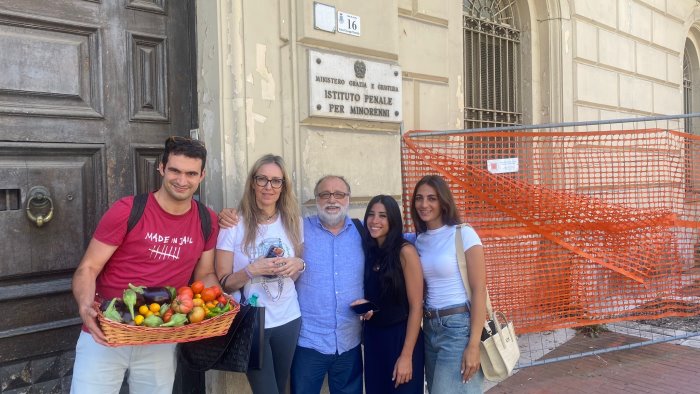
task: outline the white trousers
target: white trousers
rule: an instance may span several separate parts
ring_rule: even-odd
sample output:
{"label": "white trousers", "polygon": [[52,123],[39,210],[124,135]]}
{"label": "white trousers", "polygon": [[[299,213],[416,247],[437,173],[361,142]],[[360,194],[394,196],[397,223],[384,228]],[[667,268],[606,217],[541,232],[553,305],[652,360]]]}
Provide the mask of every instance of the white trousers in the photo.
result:
{"label": "white trousers", "polygon": [[71,386],[71,394],[101,394],[118,393],[122,384],[125,371],[129,370],[128,382],[130,394],[171,394],[176,370],[176,344],[162,344],[133,346],[111,347],[104,346],[95,342],[90,334],[83,331],[80,335],[76,347],[76,355]]}

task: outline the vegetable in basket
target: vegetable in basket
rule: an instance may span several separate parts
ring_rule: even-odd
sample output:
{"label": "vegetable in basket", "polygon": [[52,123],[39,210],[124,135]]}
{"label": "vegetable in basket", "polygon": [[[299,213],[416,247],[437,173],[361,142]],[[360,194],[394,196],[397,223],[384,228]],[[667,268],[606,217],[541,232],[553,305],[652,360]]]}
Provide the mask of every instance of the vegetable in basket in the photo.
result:
{"label": "vegetable in basket", "polygon": [[137,293],[142,295],[145,304],[159,303],[157,304],[167,303],[171,302],[172,298],[172,294],[170,290],[166,287],[153,287],[135,286],[129,282],[129,288]]}
{"label": "vegetable in basket", "polygon": [[112,320],[118,322],[122,322],[122,317],[120,312],[116,310],[115,304],[117,300],[117,298],[113,298],[104,312],[104,317],[110,320]]}
{"label": "vegetable in basket", "polygon": [[190,323],[198,323],[204,320],[206,316],[206,313],[203,307],[193,307],[191,311],[189,312],[187,316]]}
{"label": "vegetable in basket", "polygon": [[[114,307],[117,311],[123,314],[128,311],[121,298],[117,298]],[[107,309],[112,300],[110,299],[102,299],[100,303],[100,310],[104,313]]]}
{"label": "vegetable in basket", "polygon": [[164,322],[167,323],[168,323],[174,314],[174,312],[172,308],[169,308],[166,312],[162,313],[161,316]]}
{"label": "vegetable in basket", "polygon": [[171,317],[169,321],[160,325],[160,327],[176,327],[181,326],[188,322],[187,316],[184,314],[180,313],[176,313],[171,315]]}
{"label": "vegetable in basket", "polygon": [[144,319],[143,324],[144,326],[151,327],[158,327],[163,324],[163,321],[159,316],[155,315],[149,315]]}
{"label": "vegetable in basket", "polygon": [[137,316],[134,312],[134,306],[136,305],[137,299],[137,294],[134,290],[130,289],[126,289],[123,293],[123,299],[124,303],[127,307],[132,316]]}
{"label": "vegetable in basket", "polygon": [[186,314],[190,312],[194,306],[192,298],[182,295],[178,295],[172,303],[171,308],[177,313],[181,313]]}
{"label": "vegetable in basket", "polygon": [[206,316],[208,318],[214,317],[222,314],[229,311],[231,308],[231,303],[227,303],[223,306],[219,306],[220,304],[210,309]]}
{"label": "vegetable in basket", "polygon": [[165,286],[165,287],[168,291],[170,294],[171,300],[173,300],[176,298],[177,294],[177,290],[175,287],[169,286]]}
{"label": "vegetable in basket", "polygon": [[126,311],[121,313],[122,322],[128,324],[132,324],[134,320],[130,313],[131,312]]}

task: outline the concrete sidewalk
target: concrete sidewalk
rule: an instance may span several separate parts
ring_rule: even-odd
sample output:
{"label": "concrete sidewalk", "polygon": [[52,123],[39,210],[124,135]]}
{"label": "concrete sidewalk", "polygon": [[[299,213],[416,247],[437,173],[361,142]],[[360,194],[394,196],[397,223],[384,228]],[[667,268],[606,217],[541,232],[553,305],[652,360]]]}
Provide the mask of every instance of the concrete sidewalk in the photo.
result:
{"label": "concrete sidewalk", "polygon": [[[700,393],[700,349],[669,343],[661,343],[571,360],[524,368],[506,380],[488,390],[487,394],[512,393],[536,393],[540,394],[557,393],[573,394],[578,393],[624,394],[641,393]],[[592,338],[579,334],[545,356],[550,358],[639,342],[641,338],[612,332],[602,332],[598,338]]]}

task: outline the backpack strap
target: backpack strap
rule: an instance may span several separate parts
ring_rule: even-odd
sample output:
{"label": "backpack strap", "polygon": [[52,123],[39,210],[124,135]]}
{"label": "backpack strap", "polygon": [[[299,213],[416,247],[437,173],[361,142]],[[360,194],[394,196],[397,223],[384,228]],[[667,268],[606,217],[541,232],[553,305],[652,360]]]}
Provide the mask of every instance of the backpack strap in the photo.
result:
{"label": "backpack strap", "polygon": [[352,222],[353,222],[355,226],[363,241],[365,240],[366,236],[366,231],[360,220],[356,218],[352,218]]}
{"label": "backpack strap", "polygon": [[129,233],[135,226],[139,221],[143,215],[148,198],[148,193],[142,193],[134,196],[133,203],[127,223],[127,229],[126,233]]}
{"label": "backpack strap", "polygon": [[197,204],[198,208],[201,225],[202,234],[204,238],[203,237],[205,245],[211,235],[211,217],[209,213],[208,208],[202,203],[198,200],[195,200]]}
{"label": "backpack strap", "polygon": [[[149,193],[144,193],[135,195],[129,217],[127,223],[127,234],[131,231],[139,221],[143,215],[148,198]],[[197,200],[196,199],[201,226],[201,231],[204,238],[204,242],[205,244],[211,235],[211,218],[207,208],[204,204]]]}

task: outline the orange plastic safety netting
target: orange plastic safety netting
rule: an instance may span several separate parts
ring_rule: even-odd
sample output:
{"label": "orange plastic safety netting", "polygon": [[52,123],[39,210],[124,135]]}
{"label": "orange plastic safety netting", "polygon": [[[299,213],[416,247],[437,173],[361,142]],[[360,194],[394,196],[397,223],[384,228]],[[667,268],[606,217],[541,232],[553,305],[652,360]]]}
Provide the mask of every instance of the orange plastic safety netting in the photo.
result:
{"label": "orange plastic safety netting", "polygon": [[464,220],[475,228],[485,247],[489,290],[495,308],[506,311],[514,321],[519,333],[620,321],[700,314],[700,187],[700,167],[694,168],[693,163],[700,160],[700,138],[662,127],[632,130],[588,131],[555,131],[547,130],[475,132],[435,132],[413,131],[406,133],[402,150],[403,202],[407,231],[413,231],[409,213],[410,196],[417,181],[426,174],[440,174],[448,181]]}

